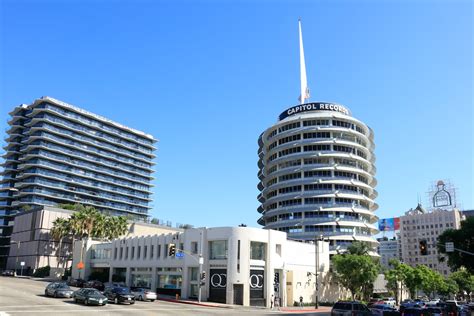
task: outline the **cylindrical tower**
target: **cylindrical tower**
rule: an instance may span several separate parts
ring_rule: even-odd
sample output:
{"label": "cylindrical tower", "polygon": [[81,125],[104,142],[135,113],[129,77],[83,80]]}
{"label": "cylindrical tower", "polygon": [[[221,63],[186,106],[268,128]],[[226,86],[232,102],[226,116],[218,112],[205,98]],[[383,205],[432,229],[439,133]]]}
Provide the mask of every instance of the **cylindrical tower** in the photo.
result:
{"label": "cylindrical tower", "polygon": [[332,253],[343,250],[355,240],[368,242],[374,247],[378,244],[374,236],[378,231],[375,225],[377,218],[374,212],[379,206],[374,202],[376,195],[375,162],[373,132],[366,124],[352,117],[350,111],[342,105],[324,102],[313,102],[292,107],[280,114],[278,122],[263,132],[259,137],[258,188],[261,192],[258,197],[261,204],[258,210],[262,215],[258,222],[265,228],[288,232],[288,238],[307,241],[323,236],[330,240],[330,249]]}

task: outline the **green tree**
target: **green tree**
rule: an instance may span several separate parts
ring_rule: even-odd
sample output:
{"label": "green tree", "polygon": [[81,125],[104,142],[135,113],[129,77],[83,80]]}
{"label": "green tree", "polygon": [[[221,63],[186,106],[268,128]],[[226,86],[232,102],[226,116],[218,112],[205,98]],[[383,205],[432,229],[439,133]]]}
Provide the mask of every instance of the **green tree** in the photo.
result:
{"label": "green tree", "polygon": [[419,272],[412,267],[408,265],[405,265],[405,278],[404,282],[409,291],[410,295],[411,298],[415,298],[417,290],[421,288],[421,284],[422,278]]}
{"label": "green tree", "polygon": [[368,243],[359,241],[354,241],[351,245],[347,247],[347,253],[355,255],[368,255],[371,249]]}
{"label": "green tree", "polygon": [[459,287],[457,283],[452,279],[451,278],[447,278],[443,280],[443,282],[442,286],[438,289],[438,293],[447,298],[450,298],[459,292]]}
{"label": "green tree", "polygon": [[380,269],[378,262],[374,261],[372,257],[365,255],[357,255],[346,253],[348,254],[335,255],[332,260],[334,267],[334,271],[335,277],[339,284],[348,289],[351,293],[352,299],[354,300],[356,295],[360,295],[363,294],[364,290],[370,287],[376,279]]}
{"label": "green tree", "polygon": [[59,268],[60,260],[61,262],[62,243],[64,238],[70,236],[71,232],[71,228],[68,219],[59,217],[54,221],[53,222],[53,227],[50,231],[52,238],[56,240],[59,240],[58,257],[59,257],[57,264],[57,268]]}
{"label": "green tree", "polygon": [[432,299],[436,293],[441,290],[444,284],[444,280],[442,276],[438,272],[431,269],[424,265],[418,265],[415,269],[415,273],[417,273],[421,279],[421,288],[425,294],[427,294]]}
{"label": "green tree", "polygon": [[396,302],[399,303],[400,299],[399,295],[402,287],[407,287],[407,280],[409,273],[411,273],[412,268],[406,264],[400,263],[397,259],[392,259],[388,262],[392,268],[388,269],[384,272],[387,283],[387,288],[395,293]]}
{"label": "green tree", "polygon": [[449,279],[453,280],[457,284],[458,288],[458,292],[463,296],[464,299],[465,294],[463,293],[469,293],[474,292],[474,276],[468,272],[465,268],[460,268],[460,269],[452,273],[449,277]]}
{"label": "green tree", "polygon": [[474,253],[474,217],[468,217],[467,219],[461,222],[461,228],[456,230],[454,229],[449,229],[443,232],[438,238],[438,242],[437,246],[439,254],[444,254],[448,259],[448,265],[452,270],[456,270],[462,267],[465,267],[469,273],[474,274],[474,257],[471,255],[457,251],[447,253],[445,250],[445,242],[453,242],[455,247],[462,250]]}

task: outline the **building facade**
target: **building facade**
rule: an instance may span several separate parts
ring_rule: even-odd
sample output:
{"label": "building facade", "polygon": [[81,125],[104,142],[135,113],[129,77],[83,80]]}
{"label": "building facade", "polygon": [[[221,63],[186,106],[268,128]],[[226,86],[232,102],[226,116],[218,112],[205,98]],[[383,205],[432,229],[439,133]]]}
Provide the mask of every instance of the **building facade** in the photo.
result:
{"label": "building facade", "polygon": [[307,103],[287,109],[279,117],[279,121],[261,133],[258,141],[259,147],[258,176],[260,180],[258,188],[261,192],[258,197],[261,204],[257,210],[261,215],[258,223],[268,229],[273,229],[286,232],[291,239],[309,241],[321,235],[330,239],[330,247],[332,254],[342,250],[355,240],[369,242],[375,249],[377,242],[373,235],[377,233],[375,210],[379,207],[374,200],[377,196],[375,174],[374,133],[367,125],[353,117],[347,108],[341,105],[330,103]]}
{"label": "building facade", "polygon": [[[68,218],[72,215],[73,211],[58,208],[49,206],[38,206],[31,210],[19,213],[15,218],[15,223],[10,241],[11,247],[6,268],[20,272],[22,261],[24,275],[30,275],[38,268],[46,266],[51,266],[51,275],[61,275],[65,268],[71,267],[72,261],[72,240],[69,238],[63,238],[60,243],[52,238],[50,231],[53,226],[53,222],[58,218]],[[129,222],[126,237],[141,236],[150,234],[181,233],[183,229],[177,229],[169,227],[139,222]]]}
{"label": "building facade", "polygon": [[386,237],[376,239],[379,243],[378,248],[377,246],[377,251],[380,256],[380,264],[385,267],[390,268],[389,262],[391,259],[395,259],[400,260],[399,253],[398,244],[398,240],[394,237],[390,239]]}
{"label": "building facade", "polygon": [[[318,266],[318,294],[321,301],[336,301],[339,295],[346,295],[337,286],[328,281],[329,261],[329,244],[320,240],[317,245],[288,240],[285,232],[245,227],[218,227],[216,228],[198,228],[188,229],[181,233],[156,235],[117,239],[110,243],[89,242],[83,246],[79,245],[75,247],[73,270],[72,277],[88,278],[91,272],[109,270],[109,281],[122,281],[128,286],[147,287],[156,290],[159,294],[178,295],[184,298],[197,298],[199,294],[199,285],[202,278],[201,297],[203,301],[209,301],[250,306],[270,306],[272,296],[277,299],[281,306],[291,305],[303,295],[304,302],[314,302],[316,287],[315,267]],[[77,270],[77,264],[82,256],[85,266],[85,270]],[[171,245],[175,245],[177,255],[169,255]],[[203,259],[201,271],[199,265],[199,257]],[[79,254],[82,248],[83,255]]]}
{"label": "building facade", "polygon": [[156,141],[152,136],[117,123],[79,108],[49,97],[42,97],[31,104],[17,106],[9,113],[11,117],[7,133],[2,176],[0,183],[0,229],[2,233],[0,241],[0,268],[5,265],[10,246],[9,237],[12,232],[15,214],[39,205],[53,206],[62,203],[77,203],[93,206],[112,215],[128,215],[139,220],[147,217],[150,202],[154,145]]}
{"label": "building facade", "polygon": [[[461,220],[463,219],[462,213],[458,210],[451,210],[435,209],[428,213],[419,203],[415,209],[410,209],[405,215],[400,217],[400,233],[399,231],[402,258],[403,262],[412,266],[423,264],[437,271],[443,275],[447,275],[451,272],[446,261],[440,261],[438,257],[437,244],[437,237],[447,229],[459,229]],[[422,255],[420,247],[420,243],[424,243],[427,247],[426,251],[426,255]]]}

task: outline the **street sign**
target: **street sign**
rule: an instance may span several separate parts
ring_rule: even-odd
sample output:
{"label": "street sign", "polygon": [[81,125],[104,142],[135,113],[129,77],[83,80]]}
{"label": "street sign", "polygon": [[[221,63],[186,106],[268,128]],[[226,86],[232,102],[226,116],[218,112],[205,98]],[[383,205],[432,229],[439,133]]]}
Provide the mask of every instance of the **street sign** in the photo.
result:
{"label": "street sign", "polygon": [[445,244],[445,248],[446,252],[454,252],[454,243],[452,242],[446,242]]}
{"label": "street sign", "polygon": [[21,267],[22,266],[25,266],[25,262],[21,261],[23,262],[20,262]]}
{"label": "street sign", "polygon": [[179,251],[175,254],[176,259],[177,258],[183,258],[184,257],[184,253]]}

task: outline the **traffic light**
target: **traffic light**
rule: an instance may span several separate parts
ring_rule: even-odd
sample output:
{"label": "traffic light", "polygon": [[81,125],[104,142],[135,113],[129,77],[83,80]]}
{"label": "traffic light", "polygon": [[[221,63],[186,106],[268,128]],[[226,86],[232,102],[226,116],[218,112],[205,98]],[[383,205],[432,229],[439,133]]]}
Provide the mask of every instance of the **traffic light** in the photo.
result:
{"label": "traffic light", "polygon": [[169,244],[169,247],[168,254],[170,257],[175,256],[176,250],[176,245],[174,244]]}
{"label": "traffic light", "polygon": [[419,244],[420,254],[424,256],[427,255],[428,255],[427,245],[427,241],[425,240],[420,240]]}
{"label": "traffic light", "polygon": [[205,271],[202,271],[200,278],[200,286],[201,286],[205,285],[206,273]]}

